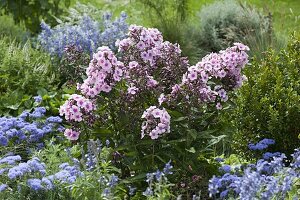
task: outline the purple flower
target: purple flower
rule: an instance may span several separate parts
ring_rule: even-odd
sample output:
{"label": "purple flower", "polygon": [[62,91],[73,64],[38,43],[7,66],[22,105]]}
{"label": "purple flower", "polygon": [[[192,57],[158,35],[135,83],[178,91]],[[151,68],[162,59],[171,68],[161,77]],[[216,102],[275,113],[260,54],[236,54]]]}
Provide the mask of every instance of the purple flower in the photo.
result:
{"label": "purple flower", "polygon": [[36,103],[37,102],[38,103],[42,102],[42,97],[40,96],[37,96],[33,97]]}
{"label": "purple flower", "polygon": [[4,191],[8,186],[7,184],[1,184],[0,187],[0,192]]}
{"label": "purple flower", "polygon": [[35,179],[29,179],[27,180],[27,184],[30,188],[31,189],[35,191],[42,190],[45,188],[42,186],[42,181],[39,179],[33,178]]}

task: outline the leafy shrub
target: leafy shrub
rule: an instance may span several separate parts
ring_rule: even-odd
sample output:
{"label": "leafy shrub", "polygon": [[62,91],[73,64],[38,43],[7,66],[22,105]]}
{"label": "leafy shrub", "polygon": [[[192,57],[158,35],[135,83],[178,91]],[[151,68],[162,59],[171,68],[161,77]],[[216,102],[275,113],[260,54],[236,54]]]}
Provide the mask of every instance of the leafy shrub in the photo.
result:
{"label": "leafy shrub", "polygon": [[[18,110],[21,105],[26,108],[30,108],[29,101],[33,95],[35,96],[39,88],[51,88],[51,83],[55,82],[55,70],[51,69],[50,58],[49,56],[36,50],[32,48],[30,42],[28,41],[23,45],[16,42],[11,42],[5,38],[0,41],[0,50],[1,48],[0,57],[0,83],[1,81],[0,90],[1,98],[0,105],[0,115],[6,112],[10,112],[13,110]],[[19,113],[13,113],[17,115]]]}
{"label": "leafy shrub", "polygon": [[0,28],[1,26],[0,33],[0,37],[5,37],[8,39],[15,40],[19,42],[26,42],[30,34],[24,30],[26,28],[20,25],[16,25],[13,20],[11,16],[5,15],[2,16],[0,16]]}
{"label": "leafy shrub", "polygon": [[13,0],[3,0],[0,4],[0,8],[4,10],[8,14],[12,14],[13,18],[14,18],[15,22],[24,22],[25,26],[29,30],[33,33],[37,33],[40,29],[40,23],[43,18],[47,23],[54,25],[56,24],[56,20],[53,16],[59,17],[58,16],[63,13],[63,6],[69,7],[70,0],[63,1],[57,0],[52,1],[46,0],[33,1],[27,0],[23,1]]}
{"label": "leafy shrub", "polygon": [[274,139],[276,143],[271,150],[282,152],[290,155],[295,148],[299,147],[299,141],[298,136],[300,132],[299,120],[300,116],[300,95],[299,74],[300,70],[299,66],[300,58],[299,54],[300,44],[299,37],[294,36],[291,41],[287,49],[283,49],[277,56],[271,49],[262,61],[257,60],[253,60],[251,68],[245,71],[249,81],[244,85],[238,93],[238,97],[236,102],[237,106],[234,117],[236,123],[237,131],[234,135],[234,148],[242,154],[247,155],[247,146],[249,142],[255,142],[262,138],[269,138]]}
{"label": "leafy shrub", "polygon": [[263,51],[267,50],[271,46],[279,45],[279,39],[275,38],[272,25],[272,19],[271,15],[265,16],[254,8],[245,4],[241,4],[234,0],[228,1],[216,1],[215,3],[205,6],[203,6],[199,14],[201,29],[199,39],[199,46],[202,50],[204,55],[208,52],[216,52],[233,44],[233,42],[241,42],[249,46],[252,54],[259,55]]}

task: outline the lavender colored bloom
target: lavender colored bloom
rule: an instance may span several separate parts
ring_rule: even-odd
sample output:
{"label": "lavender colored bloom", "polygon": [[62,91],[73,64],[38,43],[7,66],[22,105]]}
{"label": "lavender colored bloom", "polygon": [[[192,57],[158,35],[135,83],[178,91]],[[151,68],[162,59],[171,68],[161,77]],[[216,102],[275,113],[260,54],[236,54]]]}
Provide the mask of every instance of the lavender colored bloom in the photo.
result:
{"label": "lavender colored bloom", "polygon": [[48,25],[43,22],[41,23],[42,31],[38,37],[38,39],[42,47],[52,55],[55,55],[61,58],[64,53],[65,47],[73,45],[92,55],[92,53],[96,51],[97,48],[104,45],[109,47],[115,50],[115,43],[117,39],[122,39],[125,37],[128,30],[128,26],[126,23],[126,15],[121,14],[120,18],[118,18],[114,21],[112,21],[108,14],[103,19],[102,23],[97,22],[90,17],[86,15],[82,16],[82,18],[74,24],[62,23],[52,29]]}
{"label": "lavender colored bloom", "polygon": [[160,180],[163,174],[160,170],[157,170],[154,174],[155,177],[157,181],[161,181]]}
{"label": "lavender colored bloom", "polygon": [[8,140],[5,136],[1,135],[0,136],[0,146],[7,146],[8,144]]}
{"label": "lavender colored bloom", "polygon": [[[220,198],[230,198],[248,200],[256,199],[269,200],[274,198],[285,199],[289,191],[293,190],[293,183],[300,177],[296,167],[294,167],[296,162],[300,162],[295,159],[291,162],[290,166],[285,166],[284,162],[286,158],[284,154],[276,152],[274,153],[267,152],[269,153],[264,154],[264,159],[258,160],[256,164],[250,164],[246,167],[242,173],[238,173],[232,174],[227,173],[220,177],[214,177],[210,179],[209,184],[209,193],[211,197]],[[273,141],[269,140],[269,141],[265,140],[260,144],[265,143],[273,144]],[[293,155],[293,156],[299,157],[299,152],[297,149]]]}
{"label": "lavender colored bloom", "polygon": [[38,103],[42,102],[42,97],[40,96],[36,96],[34,97],[33,97],[36,103]]}
{"label": "lavender colored bloom", "polygon": [[42,181],[39,179],[33,178],[35,179],[29,179],[27,180],[27,184],[30,188],[31,189],[35,191],[42,190],[45,188],[42,186]]}
{"label": "lavender colored bloom", "polygon": [[48,190],[52,190],[54,187],[53,183],[52,182],[49,178],[43,177],[41,181],[44,188]]}
{"label": "lavender colored bloom", "polygon": [[222,158],[217,157],[219,158],[215,158],[215,161],[221,163],[219,162],[224,162],[224,159]]}
{"label": "lavender colored bloom", "polygon": [[51,123],[61,123],[62,122],[62,118],[58,116],[50,116],[52,117],[48,117],[46,120],[46,122]]}
{"label": "lavender colored bloom", "polygon": [[103,192],[103,196],[107,196],[106,197],[110,195],[111,191],[110,188],[105,188]]}
{"label": "lavender colored bloom", "polygon": [[281,153],[280,152],[270,153],[272,152],[267,152],[263,154],[263,159],[268,160],[274,157],[277,157],[281,155]]}
{"label": "lavender colored bloom", "polygon": [[7,163],[5,164],[14,165],[17,161],[21,161],[21,157],[18,155],[14,156],[7,156],[3,158],[0,159],[0,164]]}
{"label": "lavender colored bloom", "polygon": [[136,188],[129,185],[128,187],[129,189],[129,195],[132,196],[133,196],[136,190]]}
{"label": "lavender colored bloom", "polygon": [[164,166],[163,172],[165,175],[172,174],[174,173],[170,170],[174,167],[171,165],[171,161],[170,160],[167,164],[166,162],[165,168]]}
{"label": "lavender colored bloom", "polygon": [[154,175],[153,177],[153,173],[147,173],[146,176],[147,177],[146,182],[151,183],[149,182],[153,181]]}
{"label": "lavender colored bloom", "polygon": [[50,117],[45,121],[43,117],[47,110],[43,107],[36,107],[32,113],[25,111],[18,117],[0,117],[0,146],[17,145],[24,144],[24,143],[28,146],[32,146],[32,144],[38,149],[44,148],[44,142],[42,139],[48,134],[55,131],[62,121],[60,117]]}
{"label": "lavender colored bloom", "polygon": [[231,169],[231,166],[227,165],[223,165],[223,166],[219,168],[220,173],[221,172],[230,173]]}
{"label": "lavender colored bloom", "polygon": [[6,184],[1,184],[0,187],[0,192],[2,192],[9,186]]}
{"label": "lavender colored bloom", "polygon": [[268,148],[269,145],[275,144],[275,141],[272,139],[264,139],[255,144],[250,143],[248,146],[250,150],[262,150]]}
{"label": "lavender colored bloom", "polygon": [[109,187],[113,187],[117,184],[118,180],[119,180],[117,176],[113,175],[112,175],[108,184]]}
{"label": "lavender colored bloom", "polygon": [[152,196],[153,194],[153,192],[151,188],[147,187],[147,188],[143,193],[143,195],[149,197],[147,196]]}

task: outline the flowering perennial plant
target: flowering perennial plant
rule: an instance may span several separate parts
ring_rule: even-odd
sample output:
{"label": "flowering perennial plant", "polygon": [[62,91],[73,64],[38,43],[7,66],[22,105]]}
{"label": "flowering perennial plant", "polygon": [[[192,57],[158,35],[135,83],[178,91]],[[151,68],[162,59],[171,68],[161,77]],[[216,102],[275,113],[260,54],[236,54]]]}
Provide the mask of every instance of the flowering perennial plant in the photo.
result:
{"label": "flowering perennial plant", "polygon": [[222,108],[221,102],[226,102],[228,99],[228,92],[234,89],[241,87],[243,81],[246,80],[246,77],[241,75],[241,69],[243,69],[248,62],[248,56],[246,52],[250,50],[248,47],[240,43],[234,43],[234,46],[221,51],[218,53],[212,53],[206,56],[199,62],[194,66],[189,67],[187,72],[183,75],[181,84],[177,84],[173,86],[170,98],[172,100],[180,95],[182,95],[187,101],[191,101],[193,99],[198,103],[202,103],[217,102],[216,106],[218,110]]}
{"label": "flowering perennial plant", "polygon": [[145,110],[142,116],[143,119],[145,119],[147,120],[143,122],[142,127],[141,137],[142,139],[145,135],[146,132],[151,138],[152,139],[157,139],[162,135],[165,133],[170,133],[170,116],[166,110],[164,109],[160,109],[155,106],[152,106]]}
{"label": "flowering perennial plant", "polygon": [[46,118],[44,116],[47,110],[43,107],[37,107],[31,112],[25,111],[17,117],[0,117],[0,146],[7,146],[19,144],[24,143],[28,144],[27,147],[32,145],[43,146],[43,141],[44,137],[45,137],[51,133],[58,131],[62,131],[64,129],[61,125],[62,119],[57,116],[53,116]]}
{"label": "flowering perennial plant", "polygon": [[95,106],[92,101],[80,95],[74,94],[72,94],[66,102],[61,106],[59,111],[61,116],[65,115],[65,119],[70,122],[79,122],[83,120],[84,115],[89,113],[90,112],[95,109]]}
{"label": "flowering perennial plant", "polygon": [[89,66],[86,71],[87,79],[85,79],[83,84],[78,86],[83,94],[91,98],[93,98],[97,95],[102,91],[107,93],[111,91],[113,86],[120,81],[123,75],[124,66],[122,62],[118,61],[116,57],[112,51],[107,47],[100,47],[97,53],[94,54]]}
{"label": "flowering perennial plant", "polygon": [[[258,160],[256,164],[250,164],[244,168],[240,166],[231,167],[227,165],[223,166],[221,171],[225,173],[223,176],[219,177],[214,176],[209,182],[209,190],[210,196],[219,199],[225,199],[229,197],[233,197],[236,199],[246,200],[259,199],[264,199],[269,200],[275,198],[285,199],[289,193],[300,179],[300,172],[299,163],[300,157],[299,150],[296,150],[294,154],[292,154],[293,159],[291,163],[288,167],[285,167],[284,160],[286,159],[285,155],[277,152],[273,154],[268,152],[268,156],[266,156],[262,159]],[[296,196],[290,196],[295,199],[300,198]],[[223,170],[225,168],[228,170]]]}
{"label": "flowering perennial plant", "polygon": [[250,150],[262,150],[266,149],[269,145],[275,144],[275,140],[271,139],[268,139],[266,138],[262,140],[255,144],[251,143],[248,146]]}
{"label": "flowering perennial plant", "polygon": [[[22,185],[20,182],[26,183],[29,189],[36,191],[42,190],[46,191],[48,190],[52,190],[56,187],[62,184],[71,184],[75,182],[78,177],[83,176],[83,173],[79,170],[79,166],[75,165],[72,166],[68,163],[64,163],[59,166],[60,171],[52,175],[47,175],[47,167],[45,163],[41,162],[39,158],[34,157],[26,162],[21,162],[21,156],[17,155],[13,156],[5,156],[0,159],[0,177],[1,179],[0,184],[4,184],[7,186],[3,189],[10,187],[11,190],[18,188],[18,190],[22,189]],[[18,185],[10,183],[18,180]],[[6,181],[5,184],[1,182]]]}
{"label": "flowering perennial plant", "polygon": [[119,45],[119,51],[122,55],[123,61],[127,69],[126,74],[126,79],[128,83],[128,95],[133,96],[139,93],[156,90],[163,92],[164,90],[169,91],[171,86],[176,83],[180,77],[187,68],[188,64],[187,58],[182,57],[179,45],[165,41],[164,43],[162,34],[156,29],[152,28],[145,28],[141,26],[131,25],[129,29],[128,37],[116,43]]}
{"label": "flowering perennial plant", "polygon": [[72,94],[66,102],[60,107],[59,111],[61,116],[65,115],[65,119],[73,125],[73,129],[65,129],[64,135],[70,140],[76,140],[78,139],[80,134],[80,130],[78,126],[78,122],[80,122],[84,120],[88,123],[93,123],[92,121],[93,117],[91,115],[91,111],[95,110],[97,108],[96,107],[93,102],[89,99],[88,99],[83,96],[75,94]]}
{"label": "flowering perennial plant", "polygon": [[147,197],[147,199],[155,199],[157,199],[153,197],[157,197],[159,199],[163,199],[167,197],[170,197],[168,193],[165,191],[169,190],[167,189],[173,185],[168,182],[167,175],[174,173],[170,170],[174,167],[171,165],[171,161],[169,161],[165,166],[162,172],[159,169],[155,172],[146,174],[147,177],[146,182],[148,183],[148,187],[146,189],[143,193],[143,195]]}
{"label": "flowering perennial plant", "polygon": [[38,37],[39,42],[44,49],[52,55],[56,55],[60,57],[64,54],[64,50],[67,46],[74,45],[82,49],[92,55],[93,51],[94,53],[99,46],[106,45],[114,48],[115,40],[124,38],[128,30],[128,26],[126,22],[127,15],[123,12],[120,17],[114,21],[111,20],[111,17],[103,17],[103,24],[104,26],[87,15],[84,15],[79,21],[74,24],[68,23],[62,23],[57,26],[52,28],[43,21],[41,24],[42,31]]}

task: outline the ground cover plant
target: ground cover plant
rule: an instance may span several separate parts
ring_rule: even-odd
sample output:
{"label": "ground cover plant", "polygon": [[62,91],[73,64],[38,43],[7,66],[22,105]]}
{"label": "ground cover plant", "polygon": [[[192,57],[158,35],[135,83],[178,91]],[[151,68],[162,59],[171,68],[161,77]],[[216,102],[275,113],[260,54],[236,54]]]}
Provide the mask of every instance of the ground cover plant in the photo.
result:
{"label": "ground cover plant", "polygon": [[[6,2],[2,5],[2,16],[0,22],[11,19],[0,33],[0,93],[0,199],[52,199],[78,200],[95,199],[147,199],[151,200],[174,199],[210,200],[219,199],[239,199],[243,200],[262,199],[298,199],[300,195],[299,149],[300,143],[297,125],[298,115],[299,33],[291,34],[287,47],[276,42],[279,33],[271,15],[247,2],[225,1],[206,2],[189,0],[163,1],[158,0],[110,1],[87,2],[82,0],[81,4],[70,1],[70,8],[58,1],[43,1],[21,5],[17,9],[33,8],[40,3],[46,3],[36,16],[24,16]],[[12,17],[20,17],[21,24],[13,24]],[[56,14],[49,16],[55,6],[60,6]],[[32,29],[38,21],[41,29]]]}

